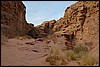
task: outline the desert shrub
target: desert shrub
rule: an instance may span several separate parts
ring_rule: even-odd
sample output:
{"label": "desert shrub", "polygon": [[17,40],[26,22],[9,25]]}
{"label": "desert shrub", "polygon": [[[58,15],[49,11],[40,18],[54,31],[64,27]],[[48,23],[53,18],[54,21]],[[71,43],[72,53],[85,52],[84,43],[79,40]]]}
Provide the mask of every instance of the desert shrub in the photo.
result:
{"label": "desert shrub", "polygon": [[83,54],[84,55],[87,54],[88,50],[88,48],[87,47],[80,44],[81,45],[77,45],[72,49],[74,50],[70,50],[66,51],[66,56],[68,60],[76,60],[81,58]]}
{"label": "desert shrub", "polygon": [[81,59],[85,65],[97,65],[98,64],[98,60],[94,57],[88,54],[84,54],[86,55],[82,55]]}
{"label": "desert shrub", "polygon": [[[46,58],[46,61],[50,63],[51,65],[58,65],[57,63],[59,62],[57,61],[60,61],[59,65],[63,65],[67,64],[68,62],[65,61],[67,60],[68,61],[73,60],[77,60],[78,57],[80,59],[82,55],[86,54],[86,50],[82,50],[85,48],[78,46],[74,48],[76,49],[72,50],[68,50],[64,52],[61,51],[61,49],[58,49],[57,46],[55,48],[54,46],[49,48],[50,50],[49,56]],[[62,56],[62,52],[63,54]],[[81,50],[81,48],[82,48],[82,49]]]}
{"label": "desert shrub", "polygon": [[[68,62],[72,60],[79,60],[79,61],[82,61],[82,64],[86,64],[86,65],[97,65],[98,64],[98,60],[97,59],[89,55],[89,52],[87,46],[84,45],[78,45],[74,47],[73,50],[68,50],[64,52],[61,51],[62,50],[57,48],[57,46],[56,47],[50,47],[50,53],[49,56],[46,59],[47,62],[49,62],[51,65],[64,65],[67,64]],[[60,61],[60,62],[59,61]],[[59,63],[58,62],[59,62]],[[81,63],[81,62],[80,62]]]}
{"label": "desert shrub", "polygon": [[65,54],[67,59],[70,60],[76,60],[77,56],[74,52],[75,51],[69,50],[65,52],[67,53]]}
{"label": "desert shrub", "polygon": [[[89,56],[89,51],[87,46],[84,44],[85,45],[80,44],[76,46],[75,46],[73,50],[69,53],[68,52],[68,56],[73,57],[71,58],[77,58],[75,59],[79,58],[77,59],[82,60],[83,64],[88,65],[97,65],[98,64],[98,60],[94,57],[90,55]],[[74,56],[75,54],[75,57]]]}
{"label": "desert shrub", "polygon": [[60,53],[58,49],[56,48],[55,50],[53,46],[52,48],[51,46],[49,55],[46,59],[47,62],[50,62],[51,65],[56,65],[56,61],[59,60],[60,60]]}
{"label": "desert shrub", "polygon": [[75,46],[74,46],[73,50],[77,57],[77,58],[81,58],[83,54],[84,55],[88,53],[88,49],[86,45],[81,43],[79,44]]}
{"label": "desert shrub", "polygon": [[75,46],[73,50],[75,53],[79,54],[80,52],[84,52],[84,53],[88,52],[88,48],[84,45],[84,46],[80,44],[80,45]]}
{"label": "desert shrub", "polygon": [[7,41],[8,37],[7,37],[2,34],[1,35],[1,42],[2,44]]}
{"label": "desert shrub", "polygon": [[61,53],[61,49],[59,49],[55,47],[51,47],[50,50],[49,56],[46,58],[46,62],[48,62],[52,65],[62,65],[66,64],[65,59]]}
{"label": "desert shrub", "polygon": [[88,54],[86,52],[82,51],[78,52],[80,53],[76,53],[77,58],[81,58],[82,56],[83,55]]}

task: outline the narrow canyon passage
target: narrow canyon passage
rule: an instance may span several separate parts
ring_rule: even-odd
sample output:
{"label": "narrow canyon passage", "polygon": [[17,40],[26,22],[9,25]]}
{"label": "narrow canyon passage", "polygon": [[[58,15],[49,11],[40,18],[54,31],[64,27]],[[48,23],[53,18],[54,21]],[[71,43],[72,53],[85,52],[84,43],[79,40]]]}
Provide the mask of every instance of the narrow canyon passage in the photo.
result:
{"label": "narrow canyon passage", "polygon": [[61,66],[98,66],[99,64],[99,1],[79,1],[66,8],[66,9],[64,12],[64,16],[57,20],[54,19],[52,20],[42,22],[40,25],[34,26],[34,24],[30,23],[29,24],[26,20],[25,13],[26,15],[26,7],[23,3],[22,1],[1,1],[1,66],[56,66],[54,65]]}

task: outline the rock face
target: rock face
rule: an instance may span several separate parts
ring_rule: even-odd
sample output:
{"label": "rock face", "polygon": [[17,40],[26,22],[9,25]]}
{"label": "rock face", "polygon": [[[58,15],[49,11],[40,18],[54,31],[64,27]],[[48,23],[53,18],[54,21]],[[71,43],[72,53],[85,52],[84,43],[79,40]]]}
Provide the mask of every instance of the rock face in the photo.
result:
{"label": "rock face", "polygon": [[62,31],[66,33],[73,33],[73,39],[75,39],[77,41],[90,41],[94,44],[96,45],[99,44],[99,2],[97,1],[80,1],[76,3],[67,8],[65,11],[64,17],[58,20],[54,26],[53,30],[56,31]]}
{"label": "rock face", "polygon": [[[70,40],[77,42],[88,42],[86,41],[90,42],[95,45],[99,45],[99,1],[81,1],[77,2],[74,4],[70,6],[65,10],[64,17],[63,17],[56,21],[53,20],[53,24],[52,25],[52,21],[48,21],[44,22],[40,25],[37,27],[40,29],[44,29],[40,31],[45,32],[47,31],[47,33],[51,33],[51,32],[55,34],[52,34],[56,36],[57,35],[57,37],[61,36],[65,36],[66,38],[70,38]],[[59,32],[59,36],[58,34]],[[57,34],[56,33],[57,31]]]}
{"label": "rock face", "polygon": [[[74,4],[67,9],[65,11],[64,19],[68,20],[67,21],[68,27],[66,27],[65,31],[68,32],[69,31],[74,32],[75,39],[79,41],[81,40],[85,40],[83,41],[88,40],[93,40],[96,35],[97,37],[99,30],[99,5],[98,7],[99,3],[98,1],[81,1],[79,2],[78,2]],[[98,39],[99,38],[95,39],[98,40]],[[61,29],[63,29],[62,27]],[[65,22],[66,24],[66,21]]]}
{"label": "rock face", "polygon": [[[25,18],[26,8],[22,2],[20,1],[1,1],[1,32],[2,34],[11,38],[16,36],[23,35],[27,34],[30,29],[34,28],[35,27],[30,24],[28,24]],[[35,34],[34,32],[33,34]]]}
{"label": "rock face", "polygon": [[40,25],[34,27],[39,31],[37,31],[38,35],[38,37],[46,37],[51,34],[52,34],[53,31],[52,30],[54,26],[54,25],[56,22],[56,20],[53,20],[49,21],[45,21]]}

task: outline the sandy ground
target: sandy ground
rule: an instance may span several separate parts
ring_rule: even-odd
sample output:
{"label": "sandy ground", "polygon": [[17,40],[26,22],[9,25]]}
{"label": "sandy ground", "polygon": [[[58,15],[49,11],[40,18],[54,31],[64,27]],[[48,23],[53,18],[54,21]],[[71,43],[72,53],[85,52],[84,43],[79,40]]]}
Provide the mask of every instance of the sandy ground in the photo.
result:
{"label": "sandy ground", "polygon": [[1,45],[1,66],[35,66],[33,65],[39,66],[44,65],[42,66],[49,65],[46,61],[45,63],[45,57],[49,54],[46,53],[47,51],[46,52],[47,48],[46,50],[47,45],[45,44],[44,46],[44,42],[42,42],[38,41],[35,45],[26,44],[24,43],[31,42],[35,42],[35,39],[30,39],[20,40],[15,38],[13,39],[9,39],[8,41]]}
{"label": "sandy ground", "polygon": [[[35,39],[21,39],[15,38],[13,39],[8,39],[8,41],[6,42],[3,43],[5,44],[1,44],[1,66],[52,66],[48,63],[50,62],[46,62],[45,59],[48,55],[49,53],[49,47],[51,47],[55,45],[59,45],[59,46],[57,46],[63,50],[67,49],[66,48],[66,47],[64,44],[63,46],[64,42],[64,38],[60,38],[53,40],[55,41],[44,39],[46,40],[41,41],[40,39],[40,41]],[[64,66],[78,66],[80,65],[76,62],[78,61],[72,61],[70,62]],[[60,45],[58,44],[62,44],[61,45]]]}
{"label": "sandy ground", "polygon": [[[8,39],[8,41],[6,42],[3,43],[5,44],[1,44],[1,66],[50,66],[49,62],[46,62],[45,59],[48,55],[49,53],[49,47],[56,45],[60,44],[59,43],[59,42],[55,44],[54,41],[50,41],[49,39],[50,42],[48,43],[47,44],[48,40],[38,41],[37,41],[34,39],[25,39],[21,40],[23,39],[13,38],[15,39]],[[65,49],[66,47],[61,45],[60,48]],[[63,41],[65,40],[61,40],[64,38],[60,39],[62,38],[58,39],[58,41]]]}

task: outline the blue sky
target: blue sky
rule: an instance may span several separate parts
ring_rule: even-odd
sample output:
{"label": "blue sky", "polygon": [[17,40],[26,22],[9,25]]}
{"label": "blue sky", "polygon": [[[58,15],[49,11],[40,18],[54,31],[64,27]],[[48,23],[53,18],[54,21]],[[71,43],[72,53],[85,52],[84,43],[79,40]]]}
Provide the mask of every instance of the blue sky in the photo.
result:
{"label": "blue sky", "polygon": [[57,20],[64,16],[64,12],[67,7],[77,2],[78,1],[22,1],[26,7],[26,19],[28,23],[33,23],[35,26],[40,24],[45,21],[49,21],[54,19]]}

